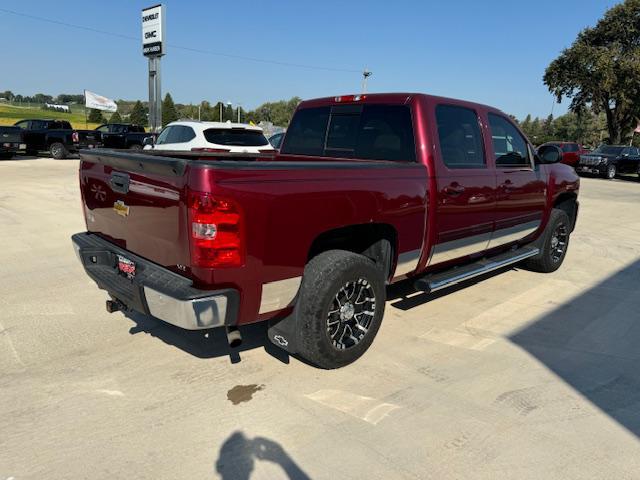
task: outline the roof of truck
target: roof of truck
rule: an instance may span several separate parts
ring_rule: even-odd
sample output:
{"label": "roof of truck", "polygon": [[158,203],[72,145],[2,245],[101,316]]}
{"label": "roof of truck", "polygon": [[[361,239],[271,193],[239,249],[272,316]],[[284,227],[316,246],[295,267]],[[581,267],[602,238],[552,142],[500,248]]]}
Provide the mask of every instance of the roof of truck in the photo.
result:
{"label": "roof of truck", "polygon": [[360,103],[380,103],[403,104],[408,104],[413,97],[420,97],[440,103],[450,103],[469,106],[503,113],[500,109],[487,105],[475,102],[414,92],[396,92],[398,93],[347,94],[306,100],[301,102],[299,106],[304,108],[314,106]]}

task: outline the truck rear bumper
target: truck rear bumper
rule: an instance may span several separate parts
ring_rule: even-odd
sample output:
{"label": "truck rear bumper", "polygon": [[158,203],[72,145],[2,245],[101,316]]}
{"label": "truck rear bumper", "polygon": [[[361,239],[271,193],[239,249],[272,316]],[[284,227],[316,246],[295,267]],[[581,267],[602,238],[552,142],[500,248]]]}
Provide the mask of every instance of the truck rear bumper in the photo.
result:
{"label": "truck rear bumper", "polygon": [[[239,304],[239,292],[234,289],[226,289],[211,291],[205,291],[193,288],[190,280],[119,247],[94,234],[88,233],[79,233],[72,236],[74,249],[88,276],[94,280],[100,289],[106,290],[109,294],[130,309],[144,314],[151,315],[166,322],[188,330],[206,329],[228,325],[235,325],[237,319]],[[135,276],[129,278],[117,268],[121,256],[135,263]]]}

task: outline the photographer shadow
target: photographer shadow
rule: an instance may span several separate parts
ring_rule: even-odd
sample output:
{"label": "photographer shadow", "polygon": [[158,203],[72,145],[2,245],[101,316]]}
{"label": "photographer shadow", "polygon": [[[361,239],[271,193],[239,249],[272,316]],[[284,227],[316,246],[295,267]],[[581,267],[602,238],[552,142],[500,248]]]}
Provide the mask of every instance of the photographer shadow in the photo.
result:
{"label": "photographer shadow", "polygon": [[223,480],[249,480],[257,461],[271,462],[280,466],[290,480],[309,480],[310,478],[295,462],[278,443],[263,437],[248,438],[241,432],[237,431],[228,437],[222,446],[215,464],[215,470]]}

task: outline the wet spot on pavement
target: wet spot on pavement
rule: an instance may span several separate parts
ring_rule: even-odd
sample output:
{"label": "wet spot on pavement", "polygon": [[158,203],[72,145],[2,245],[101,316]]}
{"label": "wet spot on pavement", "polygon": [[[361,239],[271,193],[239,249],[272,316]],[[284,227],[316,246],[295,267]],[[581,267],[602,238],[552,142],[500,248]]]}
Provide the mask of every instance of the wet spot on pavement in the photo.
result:
{"label": "wet spot on pavement", "polygon": [[265,385],[250,384],[252,385],[238,385],[234,387],[227,392],[227,398],[235,405],[241,403],[250,401],[253,397],[253,394],[263,389]]}

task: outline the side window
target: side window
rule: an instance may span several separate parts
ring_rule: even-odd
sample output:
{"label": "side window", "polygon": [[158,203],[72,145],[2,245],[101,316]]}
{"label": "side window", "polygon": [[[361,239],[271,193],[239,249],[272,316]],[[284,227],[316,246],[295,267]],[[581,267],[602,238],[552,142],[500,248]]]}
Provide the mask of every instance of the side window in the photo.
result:
{"label": "side window", "polygon": [[157,145],[170,143],[168,140],[170,134],[175,127],[171,126],[169,126],[164,128],[158,137],[156,141]]}
{"label": "side window", "polygon": [[109,125],[103,125],[99,127],[96,130],[102,133],[108,133],[109,131]]}
{"label": "side window", "polygon": [[514,126],[502,116],[489,113],[489,122],[492,135],[492,140],[495,157],[496,166],[499,167],[505,166],[530,167],[531,163],[528,151],[527,142]]}
{"label": "side window", "polygon": [[46,122],[37,120],[32,120],[34,121],[31,121],[30,129],[35,130],[45,129],[46,127]]}
{"label": "side window", "polygon": [[29,121],[22,121],[17,123],[14,125],[20,128],[20,129],[27,130],[29,129]]}
{"label": "side window", "polygon": [[196,135],[194,131],[191,127],[185,126],[181,126],[183,127],[180,127],[181,132],[180,137],[180,143],[184,143],[188,142],[192,140],[196,137]]}
{"label": "side window", "polygon": [[449,168],[484,168],[486,164],[482,137],[476,112],[468,108],[450,105],[438,105],[436,109],[436,115],[441,156],[445,165]]}

